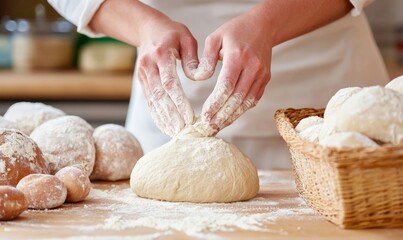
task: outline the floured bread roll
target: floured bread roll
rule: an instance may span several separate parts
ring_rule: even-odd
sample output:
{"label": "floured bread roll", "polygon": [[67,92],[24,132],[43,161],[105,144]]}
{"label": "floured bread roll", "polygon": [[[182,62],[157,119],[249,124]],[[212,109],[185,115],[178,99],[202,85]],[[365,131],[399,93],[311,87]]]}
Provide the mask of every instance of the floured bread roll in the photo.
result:
{"label": "floured bread roll", "polygon": [[143,156],[143,151],[135,136],[123,127],[115,124],[106,124],[95,128],[93,135],[95,141],[96,153],[96,158],[93,171],[90,177],[91,179],[100,180],[114,181],[118,180],[129,179],[132,170],[139,158]]}
{"label": "floured bread roll", "polygon": [[335,127],[341,131],[349,131],[361,133],[373,139],[389,143],[398,144],[403,143],[403,95],[393,90],[377,86],[365,88],[347,100],[342,106],[338,112],[338,115]]}
{"label": "floured bread roll", "polygon": [[182,201],[199,203],[220,202],[230,202],[246,200],[255,197],[259,189],[259,182],[257,170],[251,161],[234,145],[226,142],[221,139],[213,137],[205,137],[211,135],[202,129],[206,125],[199,122],[192,126],[188,126],[169,142],[147,154],[138,161],[133,170],[130,183],[133,190],[137,195],[142,197],[170,201]]}
{"label": "floured bread roll", "polygon": [[331,135],[327,137],[320,141],[320,144],[324,146],[340,148],[348,148],[369,147],[378,147],[379,145],[372,140],[366,136],[360,133],[354,132],[340,132]]}
{"label": "floured bread roll", "polygon": [[315,125],[319,125],[322,124],[324,119],[320,117],[316,116],[312,116],[305,118],[301,120],[295,128],[295,129],[297,132],[301,132],[310,127]]}
{"label": "floured bread roll", "polygon": [[337,113],[346,100],[350,99],[349,98],[357,93],[363,89],[359,87],[347,87],[349,88],[344,88],[337,91],[335,95],[331,98],[327,104],[324,114],[324,119],[329,119],[337,115]]}
{"label": "floured bread roll", "polygon": [[35,140],[45,156],[45,159],[49,167],[51,174],[54,174],[61,169],[68,166],[74,166],[81,169],[88,177],[91,173],[95,162],[95,151],[94,140],[92,136],[93,128],[84,120],[75,116],[64,116],[46,122],[37,128],[32,132],[31,137]]}
{"label": "floured bread roll", "polygon": [[30,174],[39,173],[48,173],[48,169],[42,153],[37,144],[30,138],[20,132],[10,129],[0,129],[0,185],[9,185],[16,186],[20,179]]}
{"label": "floured bread roll", "polygon": [[51,106],[42,103],[22,102],[18,102],[9,107],[8,111],[4,114],[4,118],[15,123],[18,129],[27,135],[30,135],[33,130],[40,125],[45,122],[52,119],[66,115],[64,112]]}
{"label": "floured bread roll", "polygon": [[319,123],[321,124],[314,125],[310,127],[306,128],[306,129],[299,133],[299,136],[312,142],[318,142],[319,140],[319,135],[321,131],[323,124],[324,123]]}
{"label": "floured bread roll", "polygon": [[18,129],[17,125],[13,122],[8,120],[3,117],[0,116],[0,128],[9,129],[11,129],[18,130]]}
{"label": "floured bread roll", "polygon": [[400,76],[396,78],[391,81],[386,85],[385,84],[385,88],[391,89],[401,93],[402,95],[403,93],[403,75],[401,76]]}

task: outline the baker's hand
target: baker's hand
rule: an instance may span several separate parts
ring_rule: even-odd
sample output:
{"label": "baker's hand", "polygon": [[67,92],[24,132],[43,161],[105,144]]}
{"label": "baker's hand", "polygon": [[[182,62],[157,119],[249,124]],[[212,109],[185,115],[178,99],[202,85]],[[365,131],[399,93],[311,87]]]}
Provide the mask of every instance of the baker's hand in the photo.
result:
{"label": "baker's hand", "polygon": [[235,18],[223,25],[206,38],[204,52],[198,69],[195,75],[195,80],[201,80],[209,78],[214,72],[215,67],[219,59],[223,61],[223,65],[221,70],[214,90],[203,105],[202,114],[210,123],[210,124],[217,132],[233,122],[246,111],[255,106],[263,94],[266,86],[270,79],[270,69],[272,48],[272,44],[270,40],[270,27],[265,24],[263,18],[253,11],[251,11]]}
{"label": "baker's hand", "polygon": [[166,134],[172,137],[180,131],[186,124],[192,124],[194,117],[194,112],[182,88],[176,69],[176,59],[182,59],[182,66],[187,77],[194,78],[193,76],[198,64],[197,49],[197,42],[187,28],[182,24],[175,22],[164,16],[159,16],[148,22],[140,28],[140,46],[141,50],[137,63],[137,70],[139,79],[142,86],[144,95],[148,102],[152,117],[158,127]]}

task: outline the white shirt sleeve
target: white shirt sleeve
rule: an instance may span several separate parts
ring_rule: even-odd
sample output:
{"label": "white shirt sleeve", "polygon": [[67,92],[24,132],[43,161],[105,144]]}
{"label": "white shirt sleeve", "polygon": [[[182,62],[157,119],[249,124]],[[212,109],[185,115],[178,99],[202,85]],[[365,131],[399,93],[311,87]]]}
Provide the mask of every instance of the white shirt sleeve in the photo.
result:
{"label": "white shirt sleeve", "polygon": [[360,15],[363,10],[363,8],[373,2],[375,0],[350,0],[350,1],[354,8],[352,9],[351,13],[353,16],[357,16]]}
{"label": "white shirt sleeve", "polygon": [[100,6],[105,0],[48,0],[49,4],[54,8],[64,17],[71,22],[77,26],[77,31],[90,37],[102,37],[105,35],[94,32],[88,25],[94,15]]}

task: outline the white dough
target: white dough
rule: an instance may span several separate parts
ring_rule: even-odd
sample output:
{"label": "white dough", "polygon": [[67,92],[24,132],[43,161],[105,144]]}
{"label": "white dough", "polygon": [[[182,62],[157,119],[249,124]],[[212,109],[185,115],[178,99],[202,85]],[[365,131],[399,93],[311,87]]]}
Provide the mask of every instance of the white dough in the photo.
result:
{"label": "white dough", "polygon": [[386,85],[385,84],[385,88],[391,89],[401,93],[402,95],[403,93],[403,75],[401,76],[400,76],[396,78],[391,81]]}
{"label": "white dough", "polygon": [[8,120],[1,116],[0,117],[0,128],[9,129],[11,129],[18,130],[18,129],[17,125],[13,122]]}
{"label": "white dough", "polygon": [[379,145],[372,140],[366,136],[360,133],[354,132],[340,132],[331,135],[327,137],[320,141],[320,144],[324,146],[340,148],[348,148],[369,147],[379,147]]}
{"label": "white dough", "polygon": [[358,93],[354,95],[345,102],[340,109],[337,114],[336,128],[341,131],[346,131],[359,132],[373,139],[389,143],[398,144],[403,143],[403,95],[393,90],[377,86],[365,88]]}
{"label": "white dough", "polygon": [[327,104],[324,114],[324,117],[326,120],[332,118],[332,117],[337,115],[337,113],[346,100],[350,99],[349,98],[357,93],[363,89],[359,87],[347,87],[349,88],[344,88],[337,91],[335,95],[331,98]]}
{"label": "white dough", "polygon": [[199,203],[220,202],[230,202],[246,200],[255,197],[259,189],[259,182],[257,170],[253,164],[236,146],[221,139],[213,137],[205,137],[198,127],[188,126],[169,142],[155,150],[147,154],[138,161],[133,170],[130,183],[133,190],[138,196],[155,199],[170,201],[182,201]]}
{"label": "white dough", "polygon": [[18,102],[9,107],[7,111],[4,115],[4,118],[15,123],[18,129],[26,135],[30,135],[32,131],[40,125],[45,122],[65,115],[64,112],[51,106],[42,103],[22,102]]}
{"label": "white dough", "polygon": [[323,125],[322,123],[320,124],[314,125],[310,127],[309,127],[301,132],[299,134],[300,137],[308,140],[309,141],[314,142],[318,142],[319,140],[319,135],[321,131]]}
{"label": "white dough", "polygon": [[311,116],[306,118],[305,118],[301,120],[295,128],[295,129],[297,132],[301,132],[310,127],[316,125],[323,124],[324,119],[320,117],[316,116]]}

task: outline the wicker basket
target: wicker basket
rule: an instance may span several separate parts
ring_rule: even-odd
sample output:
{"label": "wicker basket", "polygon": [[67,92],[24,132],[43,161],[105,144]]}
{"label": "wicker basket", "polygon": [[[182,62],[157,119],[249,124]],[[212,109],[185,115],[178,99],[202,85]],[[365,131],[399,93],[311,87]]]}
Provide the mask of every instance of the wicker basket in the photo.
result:
{"label": "wicker basket", "polygon": [[379,148],[365,148],[340,150],[310,142],[299,137],[294,129],[301,119],[310,116],[323,116],[324,109],[294,109],[278,110],[275,115],[278,130],[288,145],[291,154],[294,176],[299,194],[303,197],[308,204],[326,218],[340,227],[354,229],[380,227],[403,227],[403,145],[393,146],[383,146]]}

